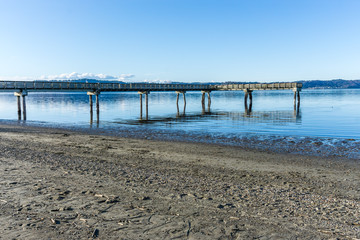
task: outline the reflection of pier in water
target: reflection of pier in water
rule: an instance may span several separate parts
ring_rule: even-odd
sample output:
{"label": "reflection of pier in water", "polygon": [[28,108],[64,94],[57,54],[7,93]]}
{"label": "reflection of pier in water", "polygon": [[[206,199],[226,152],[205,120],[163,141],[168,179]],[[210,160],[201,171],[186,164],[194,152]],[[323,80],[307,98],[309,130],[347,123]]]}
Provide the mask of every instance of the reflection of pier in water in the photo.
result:
{"label": "reflection of pier in water", "polygon": [[300,111],[294,111],[285,110],[281,111],[255,111],[250,113],[246,111],[243,113],[227,113],[227,116],[231,118],[232,120],[237,121],[242,120],[248,122],[255,122],[257,123],[262,122],[281,123],[285,123],[300,122],[301,120],[301,115]]}
{"label": "reflection of pier in water", "polygon": [[154,117],[149,120],[142,119],[138,120],[134,120],[126,121],[126,123],[135,124],[154,124],[162,122],[171,124],[172,123],[188,122],[193,121],[197,122],[201,121],[205,121],[209,119],[214,120],[230,119],[235,122],[250,123],[270,123],[274,124],[297,123],[301,123],[301,113],[298,109],[294,111],[289,110],[269,111],[255,111],[250,113],[246,110],[242,112],[236,112],[210,111],[210,109],[197,113],[186,113],[184,108],[183,112],[178,111],[176,115],[169,116],[165,117]]}

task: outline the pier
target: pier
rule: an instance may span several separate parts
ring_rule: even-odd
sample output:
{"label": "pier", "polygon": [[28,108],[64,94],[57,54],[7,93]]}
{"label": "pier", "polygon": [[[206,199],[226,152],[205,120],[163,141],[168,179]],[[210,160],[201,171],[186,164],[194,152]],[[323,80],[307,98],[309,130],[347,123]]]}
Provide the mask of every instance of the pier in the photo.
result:
{"label": "pier", "polygon": [[302,83],[293,83],[289,82],[285,83],[243,84],[212,84],[208,83],[200,84],[168,84],[146,83],[118,83],[114,82],[104,83],[90,83],[82,82],[60,81],[0,81],[0,91],[5,92],[13,92],[17,99],[18,119],[26,120],[26,101],[25,99],[29,92],[86,92],[89,97],[90,113],[90,121],[93,122],[93,96],[95,96],[95,100],[97,121],[99,121],[100,107],[100,92],[138,92],[140,99],[140,120],[143,116],[143,95],[145,95],[145,119],[148,120],[148,108],[149,104],[148,99],[150,92],[167,92],[172,91],[177,94],[176,102],[178,115],[179,113],[179,95],[183,94],[184,113],[186,106],[186,92],[191,91],[196,91],[201,92],[202,96],[201,101],[203,112],[205,111],[205,100],[207,94],[208,108],[210,110],[211,100],[211,91],[245,91],[244,103],[246,112],[250,113],[252,109],[252,101],[253,97],[252,93],[257,90],[293,90],[294,94],[294,110],[299,109],[300,103],[300,92],[302,88]]}

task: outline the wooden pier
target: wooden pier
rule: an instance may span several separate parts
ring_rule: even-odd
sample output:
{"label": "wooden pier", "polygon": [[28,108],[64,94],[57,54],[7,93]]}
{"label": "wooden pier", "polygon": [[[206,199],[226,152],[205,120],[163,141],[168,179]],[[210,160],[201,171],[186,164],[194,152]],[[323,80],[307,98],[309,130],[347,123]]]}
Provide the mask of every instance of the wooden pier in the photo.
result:
{"label": "wooden pier", "polygon": [[[172,91],[177,94],[177,98],[176,102],[178,111],[179,113],[179,95],[182,94],[184,102],[184,112],[186,107],[186,99],[185,94],[189,91],[198,91],[202,93],[201,103],[204,111],[205,107],[205,96],[207,93],[208,99],[208,109],[210,108],[211,102],[210,92],[215,91],[245,91],[245,97],[244,102],[246,111],[251,111],[252,105],[252,93],[256,90],[294,90],[294,108],[299,108],[300,102],[300,92],[302,88],[302,83],[289,83],[249,84],[211,84],[207,83],[201,84],[168,84],[146,83],[118,83],[114,82],[104,83],[94,83],[63,81],[0,81],[0,91],[13,91],[15,96],[17,97],[18,109],[18,117],[21,121],[21,104],[23,111],[23,119],[26,120],[26,103],[25,98],[28,94],[28,92],[69,92],[74,91],[79,92],[85,92],[89,95],[90,111],[90,118],[92,123],[93,115],[93,97],[95,95],[97,119],[99,121],[100,106],[99,101],[99,96],[101,92],[138,92],[140,96],[140,117],[142,120],[142,106],[143,93],[145,96],[146,120],[148,120],[148,95],[151,92],[157,92]],[[21,102],[21,96],[22,98],[22,105]]]}

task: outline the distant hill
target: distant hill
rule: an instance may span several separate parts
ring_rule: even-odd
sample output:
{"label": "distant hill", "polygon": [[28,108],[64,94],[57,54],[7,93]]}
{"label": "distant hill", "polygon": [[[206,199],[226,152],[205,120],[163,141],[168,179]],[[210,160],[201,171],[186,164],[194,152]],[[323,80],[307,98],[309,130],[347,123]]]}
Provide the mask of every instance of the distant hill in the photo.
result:
{"label": "distant hill", "polygon": [[301,81],[297,81],[303,83],[303,88],[313,89],[338,88],[360,88],[360,80],[349,80],[338,79],[334,80],[326,80],[328,81],[320,80]]}

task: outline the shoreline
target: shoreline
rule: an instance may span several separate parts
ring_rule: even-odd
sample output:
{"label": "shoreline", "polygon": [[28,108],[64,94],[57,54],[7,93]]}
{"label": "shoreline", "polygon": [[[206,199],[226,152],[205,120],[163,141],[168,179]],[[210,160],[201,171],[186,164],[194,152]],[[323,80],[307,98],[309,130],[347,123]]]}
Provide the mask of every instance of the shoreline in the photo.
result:
{"label": "shoreline", "polygon": [[261,238],[266,239],[327,239],[331,238],[352,239],[360,238],[360,212],[359,167],[356,161],[335,157],[328,158],[266,151],[233,146],[216,145],[201,143],[173,142],[116,137],[57,129],[6,125],[0,124],[0,154],[1,188],[0,205],[2,213],[0,235],[5,238],[28,239],[48,238],[67,239],[87,239],[91,238],[108,239],[169,239],[173,238],[198,239],[218,238],[233,239]]}
{"label": "shoreline", "polygon": [[153,140],[158,141],[163,141],[207,144],[212,145],[240,147],[246,149],[252,149],[258,151],[267,151],[277,153],[287,153],[307,156],[326,157],[343,159],[353,161],[360,160],[360,139],[343,137],[326,137],[279,135],[269,134],[248,133],[238,134],[208,134],[201,132],[194,131],[190,132],[182,131],[175,131],[166,129],[147,128],[143,126],[123,125],[116,126],[114,125],[110,127],[106,125],[100,127],[84,125],[75,126],[53,124],[47,123],[15,121],[2,120],[0,125],[4,125],[19,126],[37,128],[53,129],[76,132],[86,134],[92,134],[124,138]]}

